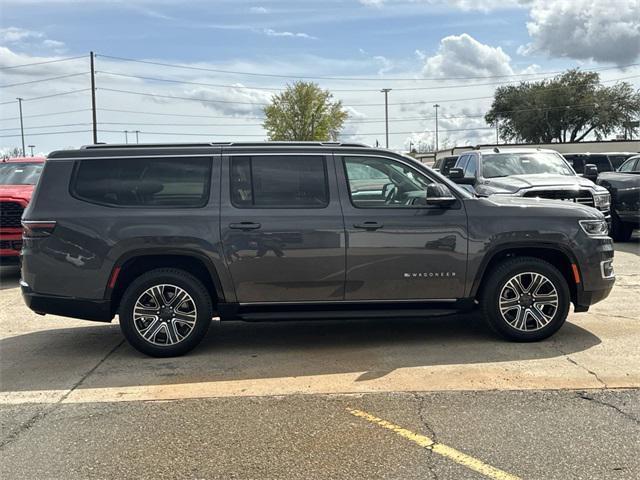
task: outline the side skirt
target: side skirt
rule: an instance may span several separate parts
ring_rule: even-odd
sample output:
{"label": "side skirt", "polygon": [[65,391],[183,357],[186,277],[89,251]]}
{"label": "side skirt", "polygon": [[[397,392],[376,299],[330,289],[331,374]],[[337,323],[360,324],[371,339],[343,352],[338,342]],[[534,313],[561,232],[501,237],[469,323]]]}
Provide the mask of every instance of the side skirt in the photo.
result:
{"label": "side skirt", "polygon": [[466,311],[470,311],[473,307],[473,301],[465,299],[458,300],[425,302],[350,302],[302,303],[281,304],[273,303],[254,304],[220,303],[217,307],[221,320],[268,321],[293,320],[345,319],[380,318],[393,317],[402,318],[439,316],[450,315]]}

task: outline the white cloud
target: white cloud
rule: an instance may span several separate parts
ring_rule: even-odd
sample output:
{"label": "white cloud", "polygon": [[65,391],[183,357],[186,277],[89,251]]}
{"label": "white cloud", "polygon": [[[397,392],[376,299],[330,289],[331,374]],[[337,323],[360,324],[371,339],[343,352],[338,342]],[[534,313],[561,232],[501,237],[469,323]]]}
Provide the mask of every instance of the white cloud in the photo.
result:
{"label": "white cloud", "polygon": [[5,28],[0,28],[0,42],[7,43],[18,43],[24,41],[28,39],[39,39],[45,36],[41,33],[28,30],[16,27],[9,27]]}
{"label": "white cloud", "polygon": [[266,8],[262,6],[252,6],[251,8],[250,6],[249,12],[255,14],[265,14],[269,13],[269,10]]}
{"label": "white cloud", "polygon": [[0,44],[11,45],[15,47],[24,48],[26,47],[31,48],[42,48],[54,51],[56,53],[61,53],[65,50],[65,46],[64,42],[47,38],[46,34],[39,32],[11,26],[12,27],[0,28]]}
{"label": "white cloud", "polygon": [[423,52],[417,51],[418,56],[424,60],[423,75],[427,77],[452,77],[475,76],[504,75],[510,75],[514,73],[510,64],[511,58],[499,47],[493,47],[479,42],[468,34],[464,33],[460,36],[453,35],[443,38],[435,55],[428,57]]}
{"label": "white cloud", "polygon": [[315,40],[318,38],[302,32],[278,31],[268,28],[263,30],[263,33],[268,36],[277,37],[289,37],[298,38],[311,39]]}
{"label": "white cloud", "polygon": [[520,53],[544,52],[553,57],[566,57],[585,60],[589,59],[619,64],[630,63],[640,56],[640,2],[636,0],[565,0],[561,2],[553,0],[535,0],[530,11],[531,21],[526,25],[533,42],[520,49]]}

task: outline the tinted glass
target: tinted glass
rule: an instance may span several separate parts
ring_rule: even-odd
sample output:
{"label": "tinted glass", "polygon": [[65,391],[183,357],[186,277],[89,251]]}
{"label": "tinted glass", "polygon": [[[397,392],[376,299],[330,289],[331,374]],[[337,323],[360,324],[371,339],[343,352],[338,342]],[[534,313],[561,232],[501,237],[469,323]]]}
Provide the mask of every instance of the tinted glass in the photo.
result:
{"label": "tinted glass", "polygon": [[477,155],[471,155],[469,161],[465,167],[464,176],[467,177],[472,178],[476,176],[478,159],[477,161]]}
{"label": "tinted glass", "polygon": [[116,206],[146,206],[191,207],[203,206],[207,202],[211,177],[211,158],[179,158],[145,159],[120,158],[118,159],[107,159],[85,160],[79,161],[73,189],[74,194],[82,199],[97,203]]}
{"label": "tinted glass", "polygon": [[590,155],[584,158],[584,165],[593,164],[597,166],[598,172],[612,171],[612,167],[608,157],[605,155]]}
{"label": "tinted glass", "polygon": [[469,159],[469,155],[462,155],[458,160],[455,166],[457,167],[455,168],[460,168],[464,171],[465,168]]}
{"label": "tinted glass", "polygon": [[614,170],[619,168],[626,160],[627,159],[631,157],[633,155],[625,154],[622,154],[618,155],[610,155],[608,156]]}
{"label": "tinted glass", "polygon": [[458,159],[458,157],[445,157],[442,163],[442,166],[440,170],[443,175],[448,175],[449,171],[456,163]]}
{"label": "tinted glass", "polygon": [[565,162],[562,157],[555,153],[537,152],[529,153],[504,153],[483,155],[482,170],[482,176],[486,178],[492,178],[516,175],[549,174],[568,175],[573,175],[574,173]]}
{"label": "tinted glass", "polygon": [[4,163],[0,163],[0,185],[34,185],[36,184],[44,166],[44,163],[27,163],[8,162]]}
{"label": "tinted glass", "polygon": [[618,171],[623,172],[631,172],[636,170],[635,166],[637,161],[637,159],[632,158],[627,161],[620,167]]}
{"label": "tinted glass", "polygon": [[377,157],[345,157],[344,161],[352,202],[355,207],[393,208],[414,206],[423,203],[426,196],[426,186],[432,181],[419,172],[401,163],[390,159]]}
{"label": "tinted glass", "polygon": [[243,208],[259,207],[292,208],[306,207],[311,208],[320,208],[328,205],[328,193],[325,160],[323,156],[256,156],[254,157],[234,157],[231,161],[231,200],[234,205]]}

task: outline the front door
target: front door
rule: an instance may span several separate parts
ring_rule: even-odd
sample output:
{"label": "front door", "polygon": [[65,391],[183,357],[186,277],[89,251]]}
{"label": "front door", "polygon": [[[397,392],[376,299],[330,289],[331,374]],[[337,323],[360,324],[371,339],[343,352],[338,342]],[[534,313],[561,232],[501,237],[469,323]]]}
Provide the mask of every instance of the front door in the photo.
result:
{"label": "front door", "polygon": [[332,157],[324,154],[253,154],[232,154],[223,159],[221,214],[221,233],[226,261],[235,286],[237,300],[241,303],[339,301],[344,299],[345,262],[344,225],[339,201]]}
{"label": "front door", "polygon": [[463,204],[460,200],[448,206],[430,206],[425,203],[426,185],[436,181],[406,161],[389,157],[370,155],[335,156],[340,187],[348,190],[342,193],[344,217],[347,236],[347,268],[345,294],[345,300],[429,300],[462,298],[464,294],[467,256],[467,219]]}

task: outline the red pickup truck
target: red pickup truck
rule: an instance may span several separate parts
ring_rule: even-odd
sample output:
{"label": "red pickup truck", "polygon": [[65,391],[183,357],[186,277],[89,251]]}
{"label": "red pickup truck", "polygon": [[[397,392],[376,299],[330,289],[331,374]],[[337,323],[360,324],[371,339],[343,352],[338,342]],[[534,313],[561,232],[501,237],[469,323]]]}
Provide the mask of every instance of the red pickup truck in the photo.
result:
{"label": "red pickup truck", "polygon": [[39,178],[45,162],[45,157],[20,157],[0,160],[0,265],[18,264],[22,243],[22,236],[21,217],[23,212],[30,200],[35,186]]}

